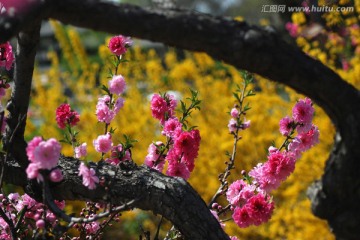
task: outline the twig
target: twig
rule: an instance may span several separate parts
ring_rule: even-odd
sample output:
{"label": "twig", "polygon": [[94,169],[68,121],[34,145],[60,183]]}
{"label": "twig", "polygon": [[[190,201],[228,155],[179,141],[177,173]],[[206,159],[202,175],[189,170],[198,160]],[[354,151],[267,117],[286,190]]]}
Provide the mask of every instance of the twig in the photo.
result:
{"label": "twig", "polygon": [[154,240],[159,240],[159,238],[158,238],[161,225],[163,220],[163,216],[162,215],[158,225],[156,233],[154,237]]}
{"label": "twig", "polygon": [[[1,158],[1,164],[0,181],[0,189],[2,189],[3,182],[4,170],[6,161],[7,162],[10,150],[8,149],[6,152],[5,158]],[[27,115],[23,115],[22,118],[20,114],[19,117],[19,119],[17,124],[15,128],[10,137],[9,144],[10,147],[11,145],[15,134],[19,128],[21,124],[24,120],[26,116]],[[1,120],[0,124],[2,124],[3,119],[4,115],[3,117],[4,112],[2,112]]]}

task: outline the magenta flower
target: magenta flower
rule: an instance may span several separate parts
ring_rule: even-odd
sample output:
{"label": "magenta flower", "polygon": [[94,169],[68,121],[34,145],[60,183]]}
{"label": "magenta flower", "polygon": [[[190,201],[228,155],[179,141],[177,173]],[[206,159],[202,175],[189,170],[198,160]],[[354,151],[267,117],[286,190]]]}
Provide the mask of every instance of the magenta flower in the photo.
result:
{"label": "magenta flower", "polygon": [[117,36],[115,36],[110,39],[108,47],[112,53],[118,56],[123,55],[127,50],[133,43],[130,37],[126,37],[121,35]]}
{"label": "magenta flower", "polygon": [[230,114],[233,118],[238,118],[239,116],[239,110],[236,108],[232,108]]}
{"label": "magenta flower", "polygon": [[268,176],[270,178],[275,177],[273,178],[277,178],[281,181],[283,181],[294,171],[295,167],[295,159],[287,155],[286,152],[277,152],[273,153],[270,153],[268,157],[268,161],[264,164],[264,170]]}
{"label": "magenta flower", "polygon": [[36,147],[43,141],[42,137],[37,136],[33,138],[28,144],[26,149],[27,155],[29,159],[29,161],[34,162],[34,156],[33,154]]}
{"label": "magenta flower", "polygon": [[52,170],[49,177],[51,178],[49,179],[53,182],[59,182],[63,180],[63,177],[62,172],[59,168],[55,168],[57,169]]}
{"label": "magenta flower", "polygon": [[52,138],[44,142],[41,137],[34,137],[29,143],[26,149],[27,155],[31,163],[28,166],[26,170],[27,176],[30,180],[31,179],[37,178],[38,181],[42,181],[44,179],[38,171],[42,169],[46,169],[50,170],[55,167],[56,167],[58,163],[58,159],[60,158],[60,153],[61,147],[59,143],[56,139]]}
{"label": "magenta flower", "polygon": [[294,121],[289,117],[287,116],[282,119],[281,119],[279,123],[280,127],[280,132],[283,136],[287,136],[291,133],[293,125],[294,125]]}
{"label": "magenta flower", "polygon": [[290,22],[287,22],[285,26],[286,30],[288,31],[290,36],[292,37],[296,37],[298,34],[298,25]]}
{"label": "magenta flower", "polygon": [[93,145],[94,145],[96,151],[98,152],[105,153],[111,150],[111,148],[113,144],[111,138],[111,134],[109,133],[105,134],[107,135],[102,135],[98,136],[96,140],[93,141]]}
{"label": "magenta flower", "polygon": [[99,183],[99,179],[96,175],[96,173],[94,169],[90,168],[90,169],[82,162],[79,166],[79,176],[82,176],[82,182],[84,186],[91,190],[95,189],[96,188],[96,184]]}
{"label": "magenta flower", "polygon": [[105,161],[113,165],[117,165],[122,161],[130,161],[131,159],[131,155],[129,150],[124,151],[123,149],[123,145],[121,144],[116,145],[118,146],[113,146],[111,149],[111,154],[110,158],[106,159]]}
{"label": "magenta flower", "polygon": [[256,186],[247,184],[245,181],[241,180],[237,180],[230,185],[227,192],[226,193],[227,200],[234,206],[243,206],[248,200],[250,198],[255,194]]}
{"label": "magenta flower", "polygon": [[97,232],[100,228],[100,226],[98,222],[96,221],[94,221],[90,223],[86,223],[82,225],[85,226],[86,232],[88,235],[97,233]]}
{"label": "magenta flower", "polygon": [[148,153],[146,157],[145,158],[145,165],[156,170],[160,172],[163,170],[165,162],[165,157],[162,155],[160,155],[160,152],[158,148],[164,145],[162,142],[156,142],[155,144],[153,143],[149,145],[148,149]]}
{"label": "magenta flower", "polygon": [[247,208],[245,206],[243,207],[236,207],[234,210],[232,217],[234,221],[239,227],[244,228],[245,228],[253,224],[253,220],[250,216]]}
{"label": "magenta flower", "polygon": [[250,198],[246,205],[244,206],[247,210],[247,212],[252,220],[253,224],[257,226],[268,221],[271,217],[272,213],[274,209],[274,202],[270,201],[263,194],[259,193],[258,194]]}
{"label": "magenta flower", "polygon": [[182,130],[182,125],[176,117],[168,119],[165,123],[164,126],[162,133],[164,135],[171,138],[175,138],[179,135],[181,134]]}
{"label": "magenta flower", "polygon": [[244,130],[250,127],[251,124],[251,120],[247,120],[246,122],[246,118],[244,118],[244,122],[242,123],[241,128]]}
{"label": "magenta flower", "polygon": [[45,227],[45,221],[42,219],[40,219],[36,221],[36,227],[40,229],[46,228]]}
{"label": "magenta flower", "polygon": [[176,176],[181,177],[185,179],[188,179],[190,176],[190,172],[185,164],[181,162],[173,161],[169,161],[169,165],[166,174],[169,176]]}
{"label": "magenta flower", "polygon": [[66,125],[74,126],[80,121],[79,116],[79,115],[76,111],[72,110],[69,104],[61,104],[56,110],[56,120],[59,128],[63,129],[67,126]]}
{"label": "magenta flower", "polygon": [[15,59],[13,54],[12,47],[9,42],[5,42],[7,43],[0,44],[0,67],[5,67],[8,72],[11,68]]}
{"label": "magenta flower", "polygon": [[123,98],[119,98],[115,101],[113,109],[115,116],[119,111],[124,105],[125,100]]}
{"label": "magenta flower", "polygon": [[226,197],[230,204],[231,203],[233,205],[239,205],[240,197],[240,191],[248,184],[242,180],[238,180],[234,182],[229,186],[229,187],[226,193]]}
{"label": "magenta flower", "polygon": [[300,144],[299,148],[301,151],[305,151],[309,149],[313,146],[319,142],[319,129],[314,125],[313,124],[311,128],[307,133],[299,134],[297,137],[299,140],[301,144]]}
{"label": "magenta flower", "polygon": [[115,94],[118,95],[122,94],[125,90],[126,84],[124,77],[121,75],[114,75],[112,79],[109,82],[109,90],[111,94]]}
{"label": "magenta flower", "polygon": [[235,133],[237,129],[237,120],[233,118],[229,120],[228,127],[230,133]]}
{"label": "magenta flower", "polygon": [[151,106],[152,116],[157,119],[161,121],[161,124],[164,124],[166,120],[173,117],[174,115],[175,109],[177,105],[177,101],[175,100],[173,95],[165,95],[165,99],[158,94],[154,94],[151,101]]}
{"label": "magenta flower", "polygon": [[310,99],[308,98],[304,98],[306,99],[300,99],[293,108],[292,111],[293,115],[293,119],[297,122],[301,124],[307,124],[311,123],[313,116],[314,112],[314,108],[312,107],[312,103]]}
{"label": "magenta flower", "polygon": [[110,96],[106,95],[104,96],[99,98],[96,107],[96,115],[99,122],[104,122],[108,124],[112,121],[115,116],[115,115],[114,111],[110,109]]}
{"label": "magenta flower", "polygon": [[124,105],[124,100],[123,98],[119,98],[114,102],[110,102],[111,98],[107,95],[104,96],[99,98],[96,107],[96,115],[99,122],[104,122],[108,124],[111,122],[119,111]]}
{"label": "magenta flower", "polygon": [[192,172],[195,166],[194,161],[198,154],[200,143],[201,138],[199,132],[199,130],[194,130],[194,129],[189,132],[183,132],[175,139],[174,140],[173,150],[176,155],[181,157],[181,161],[185,163],[189,171]]}
{"label": "magenta flower", "polygon": [[75,152],[75,157],[78,158],[85,157],[87,154],[87,143],[83,143],[77,147],[76,146],[74,150]]}
{"label": "magenta flower", "polygon": [[42,176],[39,172],[40,168],[39,169],[39,164],[37,163],[30,163],[26,169],[27,178],[31,179],[35,179],[36,178],[38,182],[43,181],[43,177]]}
{"label": "magenta flower", "polygon": [[38,146],[34,149],[33,154],[33,162],[38,164],[39,169],[46,169],[50,170],[56,166],[57,166],[59,158],[60,158],[60,153],[61,147],[59,143],[56,139],[52,138],[48,140],[40,142]]}

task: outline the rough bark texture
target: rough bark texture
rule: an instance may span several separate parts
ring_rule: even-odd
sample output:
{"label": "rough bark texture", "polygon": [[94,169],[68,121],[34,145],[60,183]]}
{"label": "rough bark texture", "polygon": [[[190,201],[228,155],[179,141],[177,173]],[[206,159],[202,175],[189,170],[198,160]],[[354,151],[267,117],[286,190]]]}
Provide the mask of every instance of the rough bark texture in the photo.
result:
{"label": "rough bark texture", "polygon": [[[311,58],[297,49],[285,43],[271,28],[263,29],[227,19],[196,13],[173,9],[169,10],[152,10],[144,9],[130,5],[116,5],[99,1],[89,0],[78,1],[74,0],[64,0],[60,1],[48,0],[39,4],[42,10],[37,17],[51,17],[68,24],[116,34],[118,33],[165,43],[165,44],[189,50],[206,52],[213,57],[239,68],[248,70],[289,86],[311,98],[326,111],[336,126],[337,131],[334,148],[326,165],[324,176],[309,191],[313,210],[316,215],[328,221],[338,239],[357,239],[360,234],[360,206],[356,203],[360,202],[360,193],[359,189],[360,181],[358,174],[360,170],[360,94],[358,90],[341,79],[338,75],[318,61]],[[0,17],[0,41],[6,40],[29,24],[16,17],[6,17]],[[80,198],[85,192],[81,191],[72,197]],[[145,201],[142,206],[146,209],[150,208],[149,202]],[[7,28],[9,24],[14,28]],[[156,213],[158,208],[153,209]]]}
{"label": "rough bark texture", "polygon": [[[64,175],[64,181],[57,184],[52,182],[51,189],[52,194],[56,199],[92,201],[113,203],[115,205],[121,205],[134,199],[136,200],[134,206],[144,210],[151,210],[156,214],[160,214],[172,222],[182,233],[186,239],[229,239],[220,226],[219,222],[214,218],[208,209],[206,204],[192,187],[184,180],[178,177],[169,177],[162,174],[145,166],[137,166],[131,162],[124,162],[117,168],[108,164],[93,164],[92,166],[97,172],[98,178],[104,178],[106,184],[98,187],[94,191],[89,191],[86,187],[82,185],[82,181],[78,174],[79,160],[67,157],[61,157],[59,165]],[[41,196],[40,191],[40,186],[34,181],[27,181],[23,170],[13,159],[8,162],[5,171],[5,180],[8,182],[13,182],[27,190],[27,192],[33,196]],[[13,177],[17,173],[20,177]],[[109,190],[106,190],[106,185]]]}
{"label": "rough bark texture", "polygon": [[[40,23],[35,24],[30,28],[18,33],[18,42],[16,50],[15,58],[14,87],[11,95],[11,99],[8,103],[7,108],[9,112],[7,123],[6,135],[4,141],[4,150],[9,151],[22,167],[26,168],[28,162],[25,150],[27,144],[24,139],[25,126],[28,107],[30,99],[30,94],[36,51],[40,36]],[[12,139],[10,143],[10,138]]]}

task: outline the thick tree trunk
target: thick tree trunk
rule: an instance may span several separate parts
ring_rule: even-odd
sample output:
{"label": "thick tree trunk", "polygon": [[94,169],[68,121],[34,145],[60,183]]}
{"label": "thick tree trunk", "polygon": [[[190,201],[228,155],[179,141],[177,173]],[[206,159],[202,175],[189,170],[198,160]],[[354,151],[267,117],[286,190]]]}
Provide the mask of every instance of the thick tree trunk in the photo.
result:
{"label": "thick tree trunk", "polygon": [[[119,33],[160,42],[183,49],[206,52],[213,57],[239,68],[248,70],[289,86],[313,99],[318,105],[322,107],[331,118],[337,129],[335,144],[326,166],[324,176],[309,191],[313,210],[316,215],[328,221],[338,239],[357,239],[360,234],[360,206],[356,203],[360,202],[359,179],[358,174],[360,170],[360,95],[358,90],[341,79],[338,75],[318,61],[311,58],[305,54],[281,40],[272,28],[263,29],[220,17],[215,18],[208,15],[178,10],[148,10],[130,5],[115,5],[111,3],[90,0],[39,1],[40,10],[37,18],[54,18],[68,24],[116,34]],[[7,40],[30,23],[17,16],[0,17],[0,41]],[[156,186],[158,180],[154,180],[154,184],[148,187],[167,199],[166,191],[161,191],[163,185],[170,189],[169,183],[186,188],[186,185],[164,180]],[[69,191],[57,196],[64,198],[95,198],[91,193],[72,195]],[[145,191],[142,205],[144,209],[151,209],[158,213],[158,204],[153,208],[150,204],[149,195]],[[177,205],[173,205],[168,212],[161,213],[170,218],[179,228],[186,223],[179,221],[171,214]],[[140,175],[135,181],[136,186],[131,184],[131,188],[144,190]],[[119,187],[127,181],[122,174],[119,180]],[[158,179],[140,167],[141,174],[150,174],[152,179]],[[121,196],[126,199],[126,194],[135,197],[131,191]],[[210,225],[205,225],[199,228],[201,232]],[[198,229],[188,228],[182,231],[195,231]],[[69,178],[74,169],[69,170]]]}

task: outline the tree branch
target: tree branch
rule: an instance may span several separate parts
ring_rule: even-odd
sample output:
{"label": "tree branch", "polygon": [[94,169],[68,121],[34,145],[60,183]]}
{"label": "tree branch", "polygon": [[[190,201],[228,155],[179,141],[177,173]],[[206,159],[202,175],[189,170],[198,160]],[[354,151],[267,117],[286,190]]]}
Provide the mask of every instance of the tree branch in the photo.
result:
{"label": "tree branch", "polygon": [[[213,217],[206,204],[192,187],[184,180],[178,177],[169,177],[162,174],[145,166],[137,166],[131,162],[125,162],[120,165],[120,170],[116,171],[116,167],[108,164],[93,164],[92,168],[96,169],[98,176],[106,181],[112,180],[112,186],[109,191],[99,185],[95,190],[90,190],[83,186],[81,177],[78,176],[78,169],[80,162],[76,159],[69,157],[61,157],[59,165],[64,175],[64,180],[59,183],[53,183],[50,185],[52,197],[61,200],[79,200],[109,203],[119,206],[135,200],[131,206],[146,210],[151,210],[156,214],[160,214],[170,221],[182,232],[186,239],[208,239],[212,240],[223,239],[229,239],[220,226],[219,222]],[[34,189],[41,189],[40,185],[36,185],[36,181],[27,181],[24,171],[12,160],[7,162],[4,178],[6,182],[16,184],[24,187],[30,195],[35,196],[38,200],[42,195],[38,192],[33,192]],[[15,183],[13,174],[20,174],[20,177],[16,177],[17,181]]]}
{"label": "tree branch", "polygon": [[4,149],[16,159],[18,160],[20,165],[25,169],[28,163],[27,157],[25,152],[26,144],[24,137],[27,113],[30,100],[30,95],[33,71],[36,52],[36,48],[38,44],[40,36],[40,23],[34,23],[33,27],[23,31],[18,34],[18,41],[15,61],[14,82],[14,86],[12,90],[11,98],[7,106],[8,113],[6,133],[4,140]]}

